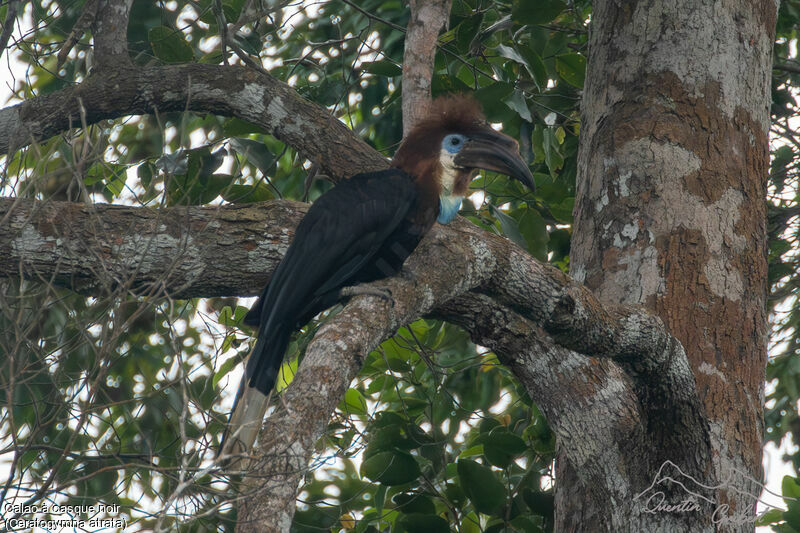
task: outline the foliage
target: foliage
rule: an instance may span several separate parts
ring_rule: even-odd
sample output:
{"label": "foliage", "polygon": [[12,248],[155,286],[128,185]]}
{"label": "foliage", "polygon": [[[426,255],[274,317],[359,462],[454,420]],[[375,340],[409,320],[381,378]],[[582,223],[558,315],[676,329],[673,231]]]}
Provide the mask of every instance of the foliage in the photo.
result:
{"label": "foliage", "polygon": [[797,87],[800,82],[800,70],[795,45],[798,34],[797,30],[800,19],[800,1],[790,0],[781,3],[777,27],[777,38],[774,50],[774,66],[772,82],[772,154],[769,181],[769,278],[771,285],[770,309],[773,323],[773,339],[770,362],[767,369],[766,440],[779,445],[787,436],[794,444],[794,451],[784,458],[792,462],[795,470],[800,469],[800,454],[797,450],[797,436],[800,432],[800,369],[798,365],[800,352],[800,310],[796,297],[800,283],[797,252],[800,235],[798,231],[798,201],[798,164],[800,160],[800,144],[796,132],[796,118],[800,109],[797,104]]}
{"label": "foliage", "polygon": [[[236,379],[230,372],[247,352],[250,332],[240,325],[246,303],[227,298],[177,302],[166,296],[109,288],[91,299],[44,283],[0,283],[0,379],[7,394],[0,411],[3,462],[12,467],[1,498],[18,502],[120,503],[123,516],[144,528],[231,529],[236,519],[231,488],[219,472],[206,470],[217,448]],[[449,324],[419,319],[369,355],[363,371],[344,398],[319,445],[299,501],[293,531],[546,531],[552,528],[553,499],[550,483],[554,438],[541,414],[491,352],[471,343],[464,332]],[[461,213],[483,228],[507,236],[536,257],[568,270],[579,126],[578,108],[587,52],[588,0],[454,0],[448,30],[440,36],[432,92],[473,91],[491,121],[519,140],[538,184],[535,195],[505,177],[489,173],[477,177]],[[134,3],[128,37],[132,57],[140,65],[183,62],[236,63],[241,55],[259,59],[272,75],[292,85],[304,97],[323,105],[380,151],[390,155],[400,140],[401,59],[408,8],[399,0],[262,1],[255,16],[245,16],[243,0]],[[75,130],[9,156],[0,179],[3,194],[52,200],[99,201],[145,206],[238,203],[284,198],[313,200],[331,186],[322,180],[305,185],[312,166],[298,153],[246,122],[185,111],[107,121]],[[797,307],[798,171],[800,144],[792,129],[800,71],[794,44],[800,1],[781,2],[773,81],[773,158],[770,177],[770,279],[773,284],[772,310],[782,343],[767,372],[772,384],[766,418],[768,438],[776,442],[800,429]],[[90,35],[83,35],[62,66],[56,56],[81,14],[84,1],[22,1],[18,23],[29,29],[8,50],[25,63],[25,73],[11,83],[17,100],[51,93],[91,75]],[[314,332],[329,315],[322,315],[297,334],[290,347],[283,373],[289,380]],[[220,39],[220,21],[238,22],[224,47]],[[0,19],[5,19],[9,4],[1,3]]]}
{"label": "foliage", "polygon": [[[246,309],[230,299],[185,301],[108,289],[103,297],[87,298],[46,284],[3,285],[3,351],[9,354],[0,375],[14,398],[3,408],[3,434],[8,436],[5,460],[16,461],[6,497],[17,501],[44,487],[32,500],[121,503],[123,514],[143,527],[229,528],[236,521],[231,488],[217,471],[206,471],[216,449],[229,403],[217,401],[248,347],[248,331],[239,324]],[[373,352],[334,416],[301,494],[293,530],[418,531],[542,531],[552,528],[552,493],[547,489],[555,441],[541,414],[494,355],[471,343],[464,332],[446,323],[419,320]],[[467,202],[462,213],[487,230],[504,234],[537,257],[567,269],[576,162],[579,93],[584,78],[587,4],[546,1],[535,9],[526,2],[455,0],[448,30],[440,38],[432,93],[474,90],[489,119],[520,140],[540,190],[535,196],[500,175],[484,174],[473,183],[475,203]],[[401,1],[263,2],[257,16],[242,20],[244,1],[202,2],[164,4],[135,2],[128,34],[130,52],[138,64],[237,61],[237,54],[259,56],[272,75],[291,84],[302,96],[326,106],[379,150],[390,154],[400,141],[401,60],[408,9]],[[314,199],[330,186],[318,179],[306,190],[309,164],[298,154],[247,122],[186,112],[109,121],[67,134],[14,154],[1,181],[6,194],[45,199],[100,201],[147,206],[237,203],[283,198]],[[91,75],[90,37],[85,34],[59,69],[56,55],[81,13],[83,2],[30,2],[20,19],[33,27],[12,49],[28,66],[13,88],[18,99],[50,93]],[[296,335],[283,368],[288,381],[325,314]],[[242,22],[223,48],[218,31],[222,20]]]}

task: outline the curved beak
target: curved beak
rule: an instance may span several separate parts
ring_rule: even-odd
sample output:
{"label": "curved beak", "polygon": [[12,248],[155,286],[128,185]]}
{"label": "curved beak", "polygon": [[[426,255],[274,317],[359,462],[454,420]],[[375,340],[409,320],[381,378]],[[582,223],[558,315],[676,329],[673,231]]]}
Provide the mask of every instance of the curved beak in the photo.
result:
{"label": "curved beak", "polygon": [[467,142],[454,159],[454,164],[460,167],[481,169],[495,171],[517,179],[530,189],[535,192],[535,182],[526,162],[521,157],[517,141],[502,133],[489,129],[470,134]]}

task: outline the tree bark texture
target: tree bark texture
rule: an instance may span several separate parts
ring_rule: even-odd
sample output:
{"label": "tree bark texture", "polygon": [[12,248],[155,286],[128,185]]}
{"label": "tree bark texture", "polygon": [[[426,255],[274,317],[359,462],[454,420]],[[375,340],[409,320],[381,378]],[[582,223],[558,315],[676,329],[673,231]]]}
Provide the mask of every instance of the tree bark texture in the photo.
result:
{"label": "tree bark texture", "polygon": [[434,70],[434,59],[437,48],[439,31],[446,25],[453,0],[409,0],[411,18],[407,28],[402,69],[403,89],[402,88],[403,131],[405,137],[416,122],[427,115],[430,108],[432,78]]}
{"label": "tree bark texture", "polygon": [[181,64],[168,66],[144,68],[125,67],[96,71],[81,84],[0,110],[0,153],[9,153],[67,130],[123,116],[187,110],[236,117],[258,125],[318,164],[334,179],[346,178],[360,172],[385,168],[389,163],[325,109],[300,97],[293,89],[266,73],[248,67],[198,64]]}
{"label": "tree bark texture", "polygon": [[[626,2],[606,0],[594,2],[587,79],[583,101],[574,233],[570,258],[573,276],[606,303],[645,305],[660,315],[686,348],[708,424],[712,454],[711,468],[704,479],[723,483],[715,495],[715,508],[725,506],[732,521],[705,525],[721,531],[752,531],[752,519],[739,524],[736,517],[754,517],[761,476],[762,415],[767,339],[766,194],[771,53],[778,7],[774,1],[653,0]],[[619,508],[608,507],[596,499],[579,466],[571,463],[562,441],[557,462],[557,520],[559,531],[617,530]],[[664,424],[658,396],[644,396],[641,407],[653,428]],[[650,454],[686,467],[661,441]],[[603,526],[588,528],[588,516]],[[642,481],[655,478],[659,464]],[[629,523],[630,531],[642,530]]]}

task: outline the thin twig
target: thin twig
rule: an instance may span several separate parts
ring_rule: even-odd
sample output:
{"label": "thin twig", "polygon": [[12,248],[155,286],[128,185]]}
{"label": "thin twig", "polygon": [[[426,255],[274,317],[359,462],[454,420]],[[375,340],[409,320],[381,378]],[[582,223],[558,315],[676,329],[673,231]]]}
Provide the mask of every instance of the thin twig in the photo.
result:
{"label": "thin twig", "polygon": [[7,14],[2,26],[2,32],[0,35],[0,56],[6,48],[11,35],[13,31],[14,21],[16,18],[19,0],[13,0],[8,3]]}

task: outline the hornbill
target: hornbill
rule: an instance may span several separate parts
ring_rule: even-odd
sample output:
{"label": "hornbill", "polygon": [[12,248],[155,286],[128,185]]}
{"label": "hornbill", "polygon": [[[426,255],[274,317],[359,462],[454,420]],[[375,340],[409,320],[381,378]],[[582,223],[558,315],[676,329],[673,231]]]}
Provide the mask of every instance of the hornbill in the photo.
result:
{"label": "hornbill", "polygon": [[521,157],[515,140],[492,129],[486,122],[478,103],[470,95],[440,97],[433,101],[429,115],[413,127],[396,152],[388,170],[360,174],[342,181],[314,202],[297,228],[294,239],[258,300],[244,319],[245,324],[258,326],[257,341],[250,355],[220,450],[221,455],[234,455],[250,449],[261,426],[267,404],[267,397],[275,384],[292,332],[305,324],[317,314],[354,294],[353,286],[398,274],[405,261],[434,223],[447,224],[455,218],[472,179],[479,169],[496,171],[514,177],[533,190],[535,185],[527,165]]}

